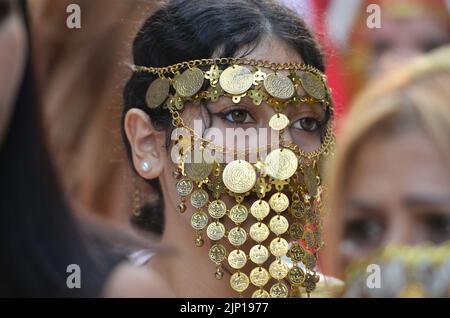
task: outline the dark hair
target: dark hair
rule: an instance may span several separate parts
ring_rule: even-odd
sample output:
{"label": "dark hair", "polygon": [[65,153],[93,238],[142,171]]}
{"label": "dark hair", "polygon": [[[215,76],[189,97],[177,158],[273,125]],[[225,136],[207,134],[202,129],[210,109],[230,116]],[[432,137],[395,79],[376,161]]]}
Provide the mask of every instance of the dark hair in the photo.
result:
{"label": "dark hair", "polygon": [[[194,59],[209,58],[220,51],[220,57],[234,57],[239,50],[245,50],[245,55],[254,50],[266,36],[272,34],[278,37],[299,53],[305,63],[324,71],[324,58],[316,40],[301,18],[288,8],[274,1],[266,0],[204,0],[200,1],[186,0],[171,0],[144,23],[133,44],[133,56],[135,65],[160,67]],[[170,133],[171,127],[171,118],[169,112],[163,109],[152,110],[146,107],[145,100],[146,91],[149,85],[156,77],[150,74],[134,73],[128,81],[124,90],[124,104],[122,124],[125,114],[132,108],[139,108],[148,114],[155,128]],[[161,205],[152,210],[152,218],[163,220]],[[162,195],[158,180],[151,180],[149,183]],[[124,141],[127,149],[128,155],[131,156],[130,145],[122,129]],[[161,232],[162,228],[153,228],[157,232]]]}
{"label": "dark hair", "polygon": [[[22,84],[5,138],[0,147],[0,297],[61,297],[100,296],[109,270],[116,264],[116,258],[99,248],[94,251],[91,242],[87,243],[60,190],[45,145],[39,104],[35,91],[34,78],[29,56]],[[68,276],[67,267],[71,264],[78,264],[81,269],[81,289],[68,289],[66,282]],[[25,6],[23,1],[21,7],[26,21]]]}

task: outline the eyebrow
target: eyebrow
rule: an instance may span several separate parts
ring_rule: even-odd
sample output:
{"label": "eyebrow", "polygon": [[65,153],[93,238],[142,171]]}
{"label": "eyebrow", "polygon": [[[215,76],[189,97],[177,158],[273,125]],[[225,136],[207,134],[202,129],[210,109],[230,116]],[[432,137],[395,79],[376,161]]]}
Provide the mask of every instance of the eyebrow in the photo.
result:
{"label": "eyebrow", "polygon": [[354,199],[352,199],[346,207],[352,211],[354,211],[360,213],[376,214],[382,212],[383,209],[375,204]]}
{"label": "eyebrow", "polygon": [[416,196],[411,196],[406,198],[403,203],[403,204],[408,207],[412,207],[431,206],[429,205],[436,206],[450,208],[450,195],[445,195],[441,196],[437,195],[414,195]]}

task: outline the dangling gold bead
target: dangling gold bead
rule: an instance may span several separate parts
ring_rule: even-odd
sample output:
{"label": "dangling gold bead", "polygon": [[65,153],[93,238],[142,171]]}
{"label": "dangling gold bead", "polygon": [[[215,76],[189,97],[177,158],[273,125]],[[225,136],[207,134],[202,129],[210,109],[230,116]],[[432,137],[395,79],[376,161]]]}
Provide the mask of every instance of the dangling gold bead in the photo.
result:
{"label": "dangling gold bead", "polygon": [[184,203],[180,203],[178,206],[179,211],[180,213],[184,213],[185,212],[187,207],[186,206]]}
{"label": "dangling gold bead", "polygon": [[204,241],[202,237],[201,236],[200,234],[195,240],[195,245],[198,247],[202,247],[204,245]]}
{"label": "dangling gold bead", "polygon": [[180,179],[182,175],[181,175],[180,171],[176,170],[175,172],[174,170],[172,174],[175,179]]}
{"label": "dangling gold bead", "polygon": [[223,271],[222,271],[219,267],[215,273],[215,278],[218,280],[222,280],[224,275]]}

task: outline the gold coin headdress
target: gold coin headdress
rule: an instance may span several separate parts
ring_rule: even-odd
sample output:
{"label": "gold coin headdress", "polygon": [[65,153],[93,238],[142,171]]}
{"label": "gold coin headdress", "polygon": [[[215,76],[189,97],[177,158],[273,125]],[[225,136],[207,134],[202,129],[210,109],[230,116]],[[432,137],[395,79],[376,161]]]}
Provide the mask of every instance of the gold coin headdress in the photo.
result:
{"label": "gold coin headdress", "polygon": [[[240,295],[247,294],[253,297],[300,297],[303,288],[308,295],[314,290],[319,279],[316,273],[317,256],[322,244],[321,212],[323,187],[321,177],[323,159],[329,155],[334,145],[334,135],[330,120],[319,149],[308,152],[280,137],[279,148],[271,151],[265,158],[259,158],[255,164],[244,160],[235,160],[225,164],[209,160],[191,163],[184,159],[194,151],[192,140],[200,140],[203,149],[210,147],[217,151],[227,153],[227,149],[202,138],[191,128],[186,126],[180,114],[186,103],[193,103],[204,100],[214,102],[225,95],[237,104],[246,96],[257,106],[264,102],[274,108],[276,113],[269,122],[269,126],[274,130],[282,133],[291,123],[282,112],[288,105],[309,104],[322,104],[332,115],[332,103],[325,76],[315,68],[304,64],[286,63],[282,64],[243,58],[217,58],[189,61],[161,68],[138,66],[133,66],[134,72],[147,73],[159,76],[149,85],[146,95],[146,104],[151,110],[162,106],[170,111],[174,127],[187,129],[190,133],[189,137],[181,136],[176,143],[181,146],[176,175],[176,189],[180,197],[179,212],[185,213],[188,200],[195,210],[191,217],[191,224],[196,233],[195,244],[198,248],[204,246],[204,233],[210,241],[208,256],[216,268],[215,277],[222,280],[225,271],[230,273],[230,287]],[[253,194],[257,198],[249,205],[243,201]],[[230,207],[224,202],[224,196],[230,197],[234,203]]]}

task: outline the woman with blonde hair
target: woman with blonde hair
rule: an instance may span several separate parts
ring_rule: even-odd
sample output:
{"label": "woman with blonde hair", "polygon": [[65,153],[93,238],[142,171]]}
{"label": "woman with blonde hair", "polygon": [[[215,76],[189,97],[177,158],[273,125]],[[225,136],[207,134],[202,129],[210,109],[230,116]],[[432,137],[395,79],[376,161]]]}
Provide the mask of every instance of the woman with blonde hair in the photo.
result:
{"label": "woman with blonde hair", "polygon": [[357,99],[348,117],[337,148],[338,152],[330,172],[330,198],[326,234],[325,266],[328,274],[342,276],[347,265],[366,256],[377,248],[399,244],[410,245],[426,242],[438,244],[450,239],[450,145],[448,140],[450,133],[450,46],[433,51],[430,55],[419,58],[407,67],[374,84]]}

